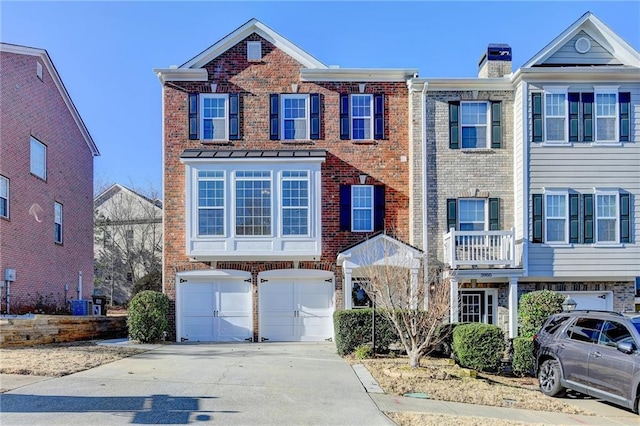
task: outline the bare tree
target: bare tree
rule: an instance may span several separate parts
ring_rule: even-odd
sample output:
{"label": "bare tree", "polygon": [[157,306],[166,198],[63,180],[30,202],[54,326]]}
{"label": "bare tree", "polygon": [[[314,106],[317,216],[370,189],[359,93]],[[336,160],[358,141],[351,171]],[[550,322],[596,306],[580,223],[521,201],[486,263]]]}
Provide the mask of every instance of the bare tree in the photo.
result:
{"label": "bare tree", "polygon": [[[370,246],[367,253],[363,253],[360,271],[364,278],[361,285],[366,293],[374,302],[379,314],[387,318],[393,325],[408,356],[410,368],[417,368],[422,356],[432,351],[441,341],[443,337],[439,330],[449,316],[449,284],[443,281],[441,271],[434,269],[425,274],[423,259],[418,260],[406,249],[388,239],[380,239],[374,248]],[[421,263],[421,267],[415,267],[417,261]]]}
{"label": "bare tree", "polygon": [[142,278],[152,274],[156,275],[161,271],[162,247],[162,205],[155,190],[151,189],[145,192],[133,190],[117,184],[111,186],[95,198],[95,218],[94,223],[96,244],[101,247],[96,253],[96,284],[108,285],[107,290],[112,296],[115,289],[121,289],[120,298],[126,299],[130,297],[133,284]]}

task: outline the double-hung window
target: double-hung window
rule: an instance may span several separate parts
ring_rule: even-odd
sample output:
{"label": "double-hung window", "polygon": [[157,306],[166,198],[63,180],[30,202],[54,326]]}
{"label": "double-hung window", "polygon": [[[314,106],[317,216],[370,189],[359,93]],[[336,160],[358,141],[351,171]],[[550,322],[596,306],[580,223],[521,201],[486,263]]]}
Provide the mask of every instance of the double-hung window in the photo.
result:
{"label": "double-hung window", "polygon": [[374,201],[373,186],[369,185],[354,185],[351,190],[352,202],[352,232],[371,232],[374,228]]}
{"label": "double-hung window", "polygon": [[618,208],[619,202],[618,198],[619,194],[618,192],[596,192],[595,196],[596,243],[614,243],[618,242],[618,232],[619,228],[618,221]]}
{"label": "double-hung window", "polygon": [[369,94],[353,94],[351,97],[351,124],[352,126],[351,139],[356,140],[371,140],[373,132],[373,112],[372,103],[373,97]]}
{"label": "double-hung window", "polygon": [[486,199],[460,199],[458,202],[458,206],[459,224],[458,229],[461,231],[482,231],[486,230]]}
{"label": "double-hung window", "polygon": [[220,236],[224,235],[224,212],[225,208],[224,175],[222,171],[209,171],[198,170],[197,192],[197,224],[198,235],[203,236]]}
{"label": "double-hung window", "polygon": [[617,131],[618,111],[617,113],[618,101],[618,97],[617,90],[613,90],[605,87],[595,87],[595,134],[597,142],[614,142],[618,141]]}
{"label": "double-hung window", "polygon": [[54,241],[57,243],[62,244],[63,240],[63,204],[56,202],[54,204]]}
{"label": "double-hung window", "polygon": [[487,148],[488,134],[488,104],[485,102],[461,102],[461,147],[464,149]]}
{"label": "double-hung window", "polygon": [[203,140],[223,141],[228,140],[228,95],[206,94],[201,94],[201,134]]}
{"label": "double-hung window", "polygon": [[321,118],[322,104],[322,95],[317,93],[310,94],[270,94],[269,116],[270,122],[269,136],[271,140],[286,140],[290,141],[309,140],[316,140],[321,138],[322,130],[322,122]]}
{"label": "double-hung window", "polygon": [[272,179],[270,171],[237,171],[235,174],[235,235],[240,236],[268,236],[272,235],[272,191],[271,189]]}
{"label": "double-hung window", "polygon": [[566,118],[567,104],[567,96],[566,91],[547,91],[545,94],[545,133],[547,142],[566,142],[566,132],[567,122]]}
{"label": "double-hung window", "polygon": [[282,109],[281,126],[283,130],[282,139],[287,140],[305,140],[309,139],[308,95],[282,95],[281,99],[282,105]]}
{"label": "double-hung window", "polygon": [[385,139],[385,95],[381,93],[377,94],[348,94],[344,93],[340,95],[340,139],[345,140],[364,141],[381,140]]}
{"label": "double-hung window", "polygon": [[283,171],[282,174],[281,190],[282,208],[282,235],[287,236],[303,235],[305,236],[309,234],[309,175],[308,171]]}
{"label": "double-hung window", "polygon": [[47,147],[42,143],[35,138],[31,137],[30,142],[30,170],[32,174],[46,180],[47,176],[46,169],[47,151]]}
{"label": "double-hung window", "polygon": [[568,241],[567,235],[568,213],[568,193],[548,193],[545,197],[545,220],[546,236],[545,241],[551,243],[567,243]]}
{"label": "double-hung window", "polygon": [[9,217],[9,179],[3,176],[0,176],[0,217],[7,218]]}

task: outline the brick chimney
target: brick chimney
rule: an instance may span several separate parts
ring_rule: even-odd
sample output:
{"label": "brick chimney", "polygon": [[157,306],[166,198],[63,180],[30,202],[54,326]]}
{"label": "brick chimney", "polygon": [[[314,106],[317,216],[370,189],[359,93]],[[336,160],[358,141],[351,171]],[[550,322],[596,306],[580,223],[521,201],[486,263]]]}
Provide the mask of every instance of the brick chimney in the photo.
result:
{"label": "brick chimney", "polygon": [[478,78],[499,78],[512,73],[512,54],[511,47],[507,44],[489,44],[486,51],[481,58],[479,62]]}

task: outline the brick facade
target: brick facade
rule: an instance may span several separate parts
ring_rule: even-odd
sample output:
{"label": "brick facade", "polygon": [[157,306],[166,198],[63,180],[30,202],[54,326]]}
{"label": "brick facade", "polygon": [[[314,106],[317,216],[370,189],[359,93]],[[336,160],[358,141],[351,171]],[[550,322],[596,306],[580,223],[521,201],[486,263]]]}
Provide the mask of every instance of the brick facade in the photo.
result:
{"label": "brick facade", "polygon": [[[0,174],[10,180],[9,219],[0,218],[0,272],[4,278],[4,268],[15,268],[18,278],[11,285],[11,305],[32,303],[40,296],[64,306],[64,297],[77,299],[78,275],[82,272],[83,298],[89,298],[93,292],[93,154],[41,56],[2,51],[0,63],[0,108],[2,112],[0,123]],[[30,140],[32,136],[46,146],[46,181],[30,173]],[[63,244],[54,243],[54,201],[63,204]],[[37,62],[43,65],[42,80],[37,76]],[[2,311],[6,308],[3,288]],[[70,289],[65,293],[65,284]]]}

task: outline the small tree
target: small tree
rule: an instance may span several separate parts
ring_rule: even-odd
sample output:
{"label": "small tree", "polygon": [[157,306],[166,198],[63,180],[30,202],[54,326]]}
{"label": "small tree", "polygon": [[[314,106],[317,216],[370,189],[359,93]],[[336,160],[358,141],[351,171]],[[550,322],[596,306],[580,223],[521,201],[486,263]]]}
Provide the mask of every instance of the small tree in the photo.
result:
{"label": "small tree", "polygon": [[169,299],[165,294],[158,292],[147,290],[139,293],[132,299],[128,311],[127,325],[129,330],[129,335],[131,339],[137,340],[142,343],[147,343],[159,341],[167,330],[168,326]]}
{"label": "small tree", "polygon": [[[443,335],[438,331],[449,313],[449,287],[447,282],[443,282],[438,271],[434,270],[425,277],[423,269],[422,259],[414,257],[414,253],[384,234],[360,254],[360,271],[365,278],[360,285],[379,309],[375,311],[384,316],[392,323],[407,354],[411,368],[418,368],[421,357],[435,348]],[[416,277],[415,270],[421,271]]]}
{"label": "small tree", "polygon": [[565,298],[559,293],[548,290],[541,290],[523,294],[520,298],[518,310],[521,336],[533,336],[540,328],[549,316],[562,311],[562,304]]}

